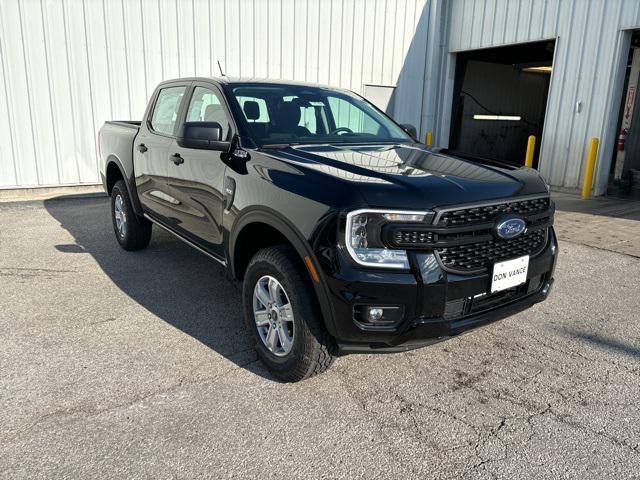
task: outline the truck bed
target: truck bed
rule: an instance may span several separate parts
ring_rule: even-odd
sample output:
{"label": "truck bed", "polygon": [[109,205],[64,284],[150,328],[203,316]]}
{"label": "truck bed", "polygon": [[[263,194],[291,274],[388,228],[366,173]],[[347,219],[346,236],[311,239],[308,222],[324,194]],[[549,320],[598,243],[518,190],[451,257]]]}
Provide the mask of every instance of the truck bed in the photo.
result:
{"label": "truck bed", "polygon": [[141,121],[117,120],[115,121],[107,121],[102,127],[99,132],[99,141],[101,162],[100,163],[100,170],[103,176],[106,176],[105,168],[107,160],[115,158],[126,176],[125,178],[130,178],[133,171],[133,151],[135,139],[140,128]]}
{"label": "truck bed", "polygon": [[114,120],[112,121],[106,121],[105,124],[117,125],[129,128],[132,128],[139,129],[140,125],[141,125],[141,121],[123,120]]}

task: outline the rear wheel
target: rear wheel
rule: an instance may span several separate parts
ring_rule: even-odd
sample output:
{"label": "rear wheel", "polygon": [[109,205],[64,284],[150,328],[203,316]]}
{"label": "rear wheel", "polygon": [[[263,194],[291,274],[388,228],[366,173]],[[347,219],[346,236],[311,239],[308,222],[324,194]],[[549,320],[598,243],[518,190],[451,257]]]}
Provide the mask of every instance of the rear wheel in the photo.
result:
{"label": "rear wheel", "polygon": [[111,197],[111,209],[113,226],[116,238],[121,246],[126,250],[133,251],[142,249],[148,246],[151,237],[152,229],[152,225],[150,221],[143,217],[136,215],[131,204],[130,198],[125,184],[123,180],[118,180],[112,188]]}
{"label": "rear wheel", "polygon": [[261,250],[253,257],[246,271],[243,287],[243,298],[245,322],[248,330],[254,339],[256,349],[261,360],[272,374],[283,381],[299,381],[324,371],[330,366],[333,360],[333,343],[323,324],[317,301],[301,267],[296,254],[290,247],[280,246]]}

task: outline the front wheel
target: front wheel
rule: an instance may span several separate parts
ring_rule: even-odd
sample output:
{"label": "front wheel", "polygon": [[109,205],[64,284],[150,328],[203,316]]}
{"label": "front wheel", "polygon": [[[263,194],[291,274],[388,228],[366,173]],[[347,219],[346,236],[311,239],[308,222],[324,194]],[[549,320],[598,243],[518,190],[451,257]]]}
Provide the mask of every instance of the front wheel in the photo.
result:
{"label": "front wheel", "polygon": [[254,339],[258,355],[269,371],[280,380],[292,382],[302,380],[326,370],[333,361],[333,343],[324,326],[312,287],[307,280],[296,254],[290,247],[280,246],[261,250],[254,255],[244,277],[243,292],[244,315],[247,328]]}
{"label": "front wheel", "polygon": [[142,249],[148,246],[151,237],[152,229],[152,225],[150,221],[143,217],[136,215],[131,204],[130,198],[125,184],[123,180],[119,180],[114,185],[111,192],[111,210],[113,227],[118,243],[126,250],[133,251]]}

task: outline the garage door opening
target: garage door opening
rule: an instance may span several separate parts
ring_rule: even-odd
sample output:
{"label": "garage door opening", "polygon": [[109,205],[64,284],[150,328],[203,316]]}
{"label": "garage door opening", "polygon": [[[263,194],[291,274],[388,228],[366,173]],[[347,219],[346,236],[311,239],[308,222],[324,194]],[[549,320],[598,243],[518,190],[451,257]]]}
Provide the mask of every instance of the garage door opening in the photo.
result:
{"label": "garage door opening", "polygon": [[622,100],[620,106],[616,130],[617,134],[617,140],[612,155],[607,194],[611,196],[640,200],[640,107],[638,97],[640,70],[640,31],[633,31],[627,61]]}
{"label": "garage door opening", "polygon": [[536,136],[537,144],[534,156],[534,168],[538,163],[539,147],[542,134],[551,74],[555,41],[544,41],[511,46],[457,53],[449,148],[458,153],[481,157],[517,165],[524,165],[528,135]]}

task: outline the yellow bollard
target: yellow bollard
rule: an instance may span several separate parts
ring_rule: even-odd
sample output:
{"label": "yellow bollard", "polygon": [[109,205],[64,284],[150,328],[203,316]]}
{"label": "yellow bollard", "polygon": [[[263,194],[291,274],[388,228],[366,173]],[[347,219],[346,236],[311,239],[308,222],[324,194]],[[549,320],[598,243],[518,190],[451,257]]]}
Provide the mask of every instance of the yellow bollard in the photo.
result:
{"label": "yellow bollard", "polygon": [[426,134],[426,145],[430,147],[433,145],[433,136],[431,131],[428,131]]}
{"label": "yellow bollard", "polygon": [[525,166],[531,168],[533,167],[533,163],[535,147],[536,137],[532,135],[531,134],[528,138],[526,154],[525,159]]}
{"label": "yellow bollard", "polygon": [[598,149],[599,143],[599,138],[593,137],[590,141],[587,158],[581,195],[582,199],[587,199],[590,197],[596,163]]}

